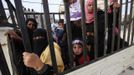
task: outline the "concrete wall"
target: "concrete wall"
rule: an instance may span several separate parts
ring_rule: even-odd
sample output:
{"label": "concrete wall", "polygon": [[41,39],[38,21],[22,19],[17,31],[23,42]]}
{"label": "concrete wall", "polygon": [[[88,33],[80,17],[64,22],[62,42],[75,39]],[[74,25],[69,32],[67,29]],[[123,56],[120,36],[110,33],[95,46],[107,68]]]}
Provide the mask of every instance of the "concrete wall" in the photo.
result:
{"label": "concrete wall", "polygon": [[67,74],[65,75],[116,75],[120,74],[120,73],[131,65],[134,64],[134,46],[130,47],[124,50],[112,55],[101,60],[96,62],[84,67],[74,71]]}

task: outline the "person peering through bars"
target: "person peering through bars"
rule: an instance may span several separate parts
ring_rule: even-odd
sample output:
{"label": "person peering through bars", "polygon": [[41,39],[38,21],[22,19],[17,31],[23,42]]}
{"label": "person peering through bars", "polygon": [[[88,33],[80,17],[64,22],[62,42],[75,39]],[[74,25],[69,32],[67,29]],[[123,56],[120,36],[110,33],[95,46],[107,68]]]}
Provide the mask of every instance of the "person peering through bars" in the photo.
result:
{"label": "person peering through bars", "polygon": [[[24,51],[25,50],[24,47],[22,40],[23,40],[20,29],[14,29],[16,30],[11,30],[7,31],[5,35],[9,35],[10,41],[11,41],[10,44],[14,44],[12,46],[12,53],[14,53],[10,55],[13,55],[13,61],[15,65],[15,66],[17,69],[17,74],[20,75],[28,75],[29,73],[26,69],[26,68],[23,63],[22,56],[22,54]],[[36,20],[32,18],[28,18],[26,21],[26,26],[28,30],[29,40],[30,38],[30,42],[32,45],[32,35],[34,30],[37,29],[37,24]]]}
{"label": "person peering through bars", "polygon": [[[114,38],[114,46],[113,51],[116,51],[117,50],[118,42],[120,42],[119,49],[123,47],[122,44],[124,40],[124,46],[127,47],[128,46],[128,42],[127,42],[120,37],[119,30],[120,32],[119,27],[119,18],[118,20],[119,16],[119,12],[122,12],[118,10],[121,8],[119,8],[120,6],[117,2],[119,1],[117,0],[109,0],[110,7],[109,8],[108,12],[113,14],[109,14],[108,17],[109,21],[108,26],[108,37],[107,50],[107,55],[109,52],[110,54],[112,50],[112,46],[113,34],[112,36],[113,32],[114,29],[115,36],[114,34],[114,36],[115,40]],[[114,13],[113,9],[116,8],[117,7],[116,11],[115,9],[116,15],[115,28],[113,29],[113,20],[114,22],[113,17],[114,16],[113,13]],[[117,40],[119,40],[120,38],[120,41]],[[119,39],[118,38],[119,35]]]}
{"label": "person peering through bars", "polygon": [[[32,18],[28,18],[26,21],[26,26],[28,30],[28,32],[29,38],[33,37],[32,36],[33,31],[36,29],[37,29],[37,24],[36,20]],[[18,30],[13,31],[15,30],[10,30],[5,34],[7,34],[16,41],[18,42],[22,42],[22,39],[21,32],[18,28]],[[32,40],[30,40],[30,41],[31,41]]]}
{"label": "person peering through bars", "polygon": [[[31,74],[42,75],[53,75],[54,73],[53,67],[52,64],[51,56],[49,47],[47,38],[47,34],[45,29],[36,29],[33,33],[33,53],[25,52],[23,54],[23,61],[25,65],[26,66],[30,68],[32,68],[35,70],[31,72],[33,73]],[[63,62],[62,60],[60,48],[57,43],[54,42],[54,48],[57,64],[58,68],[58,72],[63,72],[64,68]]]}
{"label": "person peering through bars", "polygon": [[[91,60],[94,59],[94,39],[95,41],[94,36],[94,5],[93,1],[95,0],[87,0],[85,6],[85,10],[86,24],[86,31],[87,43],[90,51],[89,54]],[[98,36],[97,34],[98,42],[97,40],[98,48],[98,55],[97,53],[98,57],[104,56],[103,55],[104,51],[104,47],[105,33],[105,15],[104,11],[98,8],[97,9],[97,32]],[[112,2],[114,3],[110,6],[111,12],[108,12],[108,26],[114,23],[110,20],[113,20],[113,16],[111,16],[113,13],[113,8],[119,8],[120,5],[116,2]]]}
{"label": "person peering through bars", "polygon": [[[83,51],[83,42],[79,39],[75,39],[74,41],[73,39],[72,45],[73,49],[74,63],[74,67],[77,66],[84,64],[84,60]],[[86,61],[89,62],[90,60],[90,58],[87,54],[86,56]],[[88,52],[88,51],[87,50],[87,52]]]}

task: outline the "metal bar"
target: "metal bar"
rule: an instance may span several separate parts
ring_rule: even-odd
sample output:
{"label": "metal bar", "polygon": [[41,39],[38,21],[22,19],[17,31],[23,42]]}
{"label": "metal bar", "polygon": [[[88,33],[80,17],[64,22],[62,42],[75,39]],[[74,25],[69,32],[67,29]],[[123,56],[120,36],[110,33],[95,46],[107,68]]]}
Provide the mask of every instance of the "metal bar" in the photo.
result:
{"label": "metal bar", "polygon": [[11,75],[6,61],[5,56],[2,49],[1,42],[0,45],[0,65],[1,63],[0,69],[2,73],[2,75]]}
{"label": "metal bar", "polygon": [[11,19],[14,25],[15,23],[16,25],[14,14],[13,13],[13,9],[10,1],[8,0],[6,1],[8,6],[11,17]]}
{"label": "metal bar", "polygon": [[[131,3],[131,1],[129,0],[128,3]],[[123,5],[127,3],[124,3],[126,2],[122,3]]]}
{"label": "metal bar", "polygon": [[61,14],[59,12],[58,16],[59,14],[59,19],[61,19],[61,15],[60,17]]}
{"label": "metal bar", "polygon": [[23,9],[22,5],[21,0],[14,0],[15,4],[15,5],[17,8],[16,9],[18,20],[18,24],[22,32],[23,43],[26,50],[26,51],[31,52],[33,51],[30,49],[32,49],[30,43],[29,38],[27,33],[28,33],[25,21],[24,16],[23,10],[22,7]]}
{"label": "metal bar", "polygon": [[7,20],[6,14],[4,10],[3,3],[2,5],[2,0],[0,0],[0,15],[1,17],[2,15],[3,19]]}
{"label": "metal bar", "polygon": [[133,28],[132,26],[132,33],[131,40],[132,38],[131,42],[131,46],[133,44],[134,36],[134,17],[132,20],[133,23],[132,24]]}
{"label": "metal bar", "polygon": [[7,44],[8,48],[9,54],[10,59],[13,72],[13,75],[17,75],[18,71],[17,70],[16,63],[19,61],[16,60],[17,58],[15,47],[14,43],[12,42],[14,42],[13,39],[12,40],[8,34],[7,38],[7,42],[8,46]]}
{"label": "metal bar", "polygon": [[55,24],[55,14],[51,14],[53,15],[53,20]]}
{"label": "metal bar", "polygon": [[42,14],[40,14],[40,20],[42,28],[46,28],[44,26]]}
{"label": "metal bar", "polygon": [[69,13],[70,15],[69,10],[69,1],[68,0],[64,0],[64,4],[65,8],[64,6],[65,10],[66,22],[66,27],[67,35],[68,47],[69,59],[70,63],[70,67],[73,67],[73,57],[72,44],[71,46],[72,42],[72,35],[71,31],[72,33],[71,28],[70,21],[70,17]]}
{"label": "metal bar", "polygon": [[97,0],[94,0],[94,47],[95,55],[95,59],[97,59],[98,55],[98,29],[97,31],[98,27],[97,24],[98,26],[97,18]]}
{"label": "metal bar", "polygon": [[25,14],[26,18],[27,20],[28,18],[28,14]]}
{"label": "metal bar", "polygon": [[125,9],[126,7],[125,12],[124,22],[125,22],[124,26],[123,39],[122,47],[124,48],[124,46],[126,35],[126,28],[127,22],[126,24],[127,20],[127,16],[128,4],[128,0],[126,0],[126,5]]}
{"label": "metal bar", "polygon": [[36,19],[36,17],[34,13],[33,14],[33,18]]}
{"label": "metal bar", "polygon": [[130,33],[131,29],[130,28],[132,24],[132,14],[133,4],[133,0],[131,0],[130,13],[129,18],[130,22],[129,20],[130,24],[129,22],[128,33],[127,41],[129,44],[130,38]]}
{"label": "metal bar", "polygon": [[122,0],[120,0],[120,6],[121,6],[119,10],[119,18],[118,22],[119,20],[118,27],[119,31],[117,44],[117,50],[119,50],[120,46],[120,40],[121,28],[121,24],[122,12],[121,13],[122,9]]}
{"label": "metal bar", "polygon": [[[104,28],[105,32],[105,36],[107,33],[107,31],[106,30],[108,26],[108,15],[107,11],[108,7],[108,1],[106,0],[104,1],[105,7],[105,30]],[[104,41],[104,55],[106,55],[107,49],[106,47],[107,43],[106,39]],[[106,38],[106,36],[104,37]]]}
{"label": "metal bar", "polygon": [[114,49],[115,44],[114,46],[115,40],[115,31],[114,33],[116,25],[117,16],[116,12],[117,14],[116,9],[117,8],[113,8],[113,21],[112,34],[112,41],[111,50],[112,54],[115,48]]}
{"label": "metal bar", "polygon": [[58,74],[56,73],[58,73],[57,66],[57,64],[55,54],[53,42],[52,33],[51,26],[49,13],[48,0],[42,0],[43,4],[44,11],[44,15],[46,22],[45,21],[46,25],[47,33],[49,46],[50,50],[52,63],[54,71],[54,73]]}
{"label": "metal bar", "polygon": [[83,49],[84,61],[86,64],[87,60],[86,58],[88,57],[86,57],[87,55],[86,41],[86,33],[85,20],[85,11],[84,13],[85,9],[84,10],[85,3],[84,5],[85,1],[86,0],[80,0],[81,10],[82,11],[84,12],[81,12],[82,16],[81,20],[82,34],[83,43],[83,47],[84,51]]}

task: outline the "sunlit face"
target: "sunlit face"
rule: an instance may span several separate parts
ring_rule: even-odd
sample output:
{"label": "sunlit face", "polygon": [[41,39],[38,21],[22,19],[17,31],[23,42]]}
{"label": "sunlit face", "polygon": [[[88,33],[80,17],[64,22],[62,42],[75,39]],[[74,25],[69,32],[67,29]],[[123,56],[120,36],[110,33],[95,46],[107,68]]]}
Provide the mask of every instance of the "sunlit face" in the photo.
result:
{"label": "sunlit face", "polygon": [[73,47],[73,51],[75,55],[80,55],[81,54],[83,50],[82,51],[83,47],[82,46],[78,44],[74,44]]}
{"label": "sunlit face", "polygon": [[88,5],[87,9],[88,7],[88,12],[91,13],[92,13],[94,8],[93,7],[93,3],[88,4]]}
{"label": "sunlit face", "polygon": [[28,21],[27,26],[28,28],[34,30],[35,29],[34,22],[30,21]]}

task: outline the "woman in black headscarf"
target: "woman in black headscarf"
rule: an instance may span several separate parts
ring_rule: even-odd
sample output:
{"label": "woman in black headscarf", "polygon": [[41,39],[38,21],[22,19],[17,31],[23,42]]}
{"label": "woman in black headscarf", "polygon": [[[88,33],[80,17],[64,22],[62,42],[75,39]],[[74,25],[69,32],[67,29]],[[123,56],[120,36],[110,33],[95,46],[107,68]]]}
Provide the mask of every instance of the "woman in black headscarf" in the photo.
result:
{"label": "woman in black headscarf", "polygon": [[[50,51],[47,38],[47,34],[45,29],[36,29],[33,33],[33,53],[25,52],[23,54],[23,59],[25,66],[32,68],[36,71],[33,71],[42,75],[53,75],[53,71],[54,72],[52,64]],[[54,47],[56,59],[57,62],[58,72],[63,72],[64,68],[64,67],[61,55],[60,48],[58,45],[59,44],[54,43]]]}

